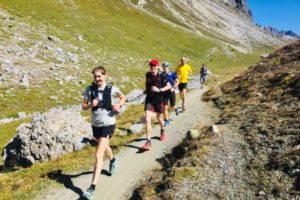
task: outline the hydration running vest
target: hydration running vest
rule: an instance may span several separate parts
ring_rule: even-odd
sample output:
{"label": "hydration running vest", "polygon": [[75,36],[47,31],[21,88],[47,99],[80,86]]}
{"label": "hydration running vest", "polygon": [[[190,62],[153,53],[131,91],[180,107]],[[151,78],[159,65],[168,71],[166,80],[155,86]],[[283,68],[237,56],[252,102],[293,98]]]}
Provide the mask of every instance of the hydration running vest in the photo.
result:
{"label": "hydration running vest", "polygon": [[[93,111],[97,110],[99,108],[103,108],[109,111],[113,110],[112,109],[112,104],[111,93],[112,85],[109,84],[108,83],[104,89],[103,94],[103,98],[101,102],[100,100],[97,106],[92,108]],[[96,83],[94,82],[93,82],[90,87],[91,87],[91,102],[95,99],[97,98],[98,100],[98,87]]]}

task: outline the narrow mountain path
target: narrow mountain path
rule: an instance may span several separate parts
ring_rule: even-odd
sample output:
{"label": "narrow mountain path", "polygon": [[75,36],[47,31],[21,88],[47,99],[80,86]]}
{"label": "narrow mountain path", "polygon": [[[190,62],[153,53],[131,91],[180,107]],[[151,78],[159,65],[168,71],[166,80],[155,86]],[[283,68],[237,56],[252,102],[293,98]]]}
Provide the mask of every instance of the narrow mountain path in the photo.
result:
{"label": "narrow mountain path", "polygon": [[[187,111],[176,116],[172,112],[171,117],[172,121],[170,126],[166,127],[167,140],[163,142],[159,141],[159,135],[160,131],[159,126],[154,126],[153,131],[152,147],[150,151],[140,153],[139,148],[145,143],[145,136],[142,137],[127,145],[128,146],[117,155],[118,159],[117,169],[113,176],[108,176],[103,173],[100,177],[100,179],[96,189],[96,194],[94,199],[108,199],[112,200],[127,199],[131,196],[134,189],[146,175],[150,170],[160,165],[156,160],[156,159],[160,158],[171,151],[170,150],[175,146],[179,144],[186,135],[187,131],[193,128],[196,124],[200,122],[207,125],[212,123],[211,120],[213,115],[207,105],[203,102],[201,100],[204,90],[195,89],[188,92]],[[43,199],[78,199],[83,191],[91,184],[92,174],[92,169],[91,171],[79,173],[80,174],[67,175],[70,179],[69,184],[65,184],[65,188],[52,190],[47,195],[43,196]],[[104,164],[104,169],[108,169],[108,160]],[[181,105],[179,101],[177,105]]]}

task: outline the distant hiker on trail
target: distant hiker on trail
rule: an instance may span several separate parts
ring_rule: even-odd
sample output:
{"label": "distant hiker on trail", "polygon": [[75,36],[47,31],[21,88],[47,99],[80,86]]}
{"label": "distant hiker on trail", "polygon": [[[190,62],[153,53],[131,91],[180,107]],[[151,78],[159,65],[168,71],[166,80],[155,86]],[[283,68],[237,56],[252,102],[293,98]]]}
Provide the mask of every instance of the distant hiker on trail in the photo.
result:
{"label": "distant hiker on trail", "polygon": [[200,70],[200,81],[201,87],[202,89],[205,84],[207,77],[207,68],[205,64],[202,64],[202,66]]}
{"label": "distant hiker on trail", "polygon": [[174,112],[174,109],[177,116],[179,113],[178,109],[176,108],[175,107],[176,100],[175,89],[178,85],[178,78],[176,73],[169,70],[169,63],[165,62],[162,64],[163,70],[163,72],[162,72],[165,77],[171,85],[171,89],[166,91],[164,95],[164,104],[165,108],[164,108],[165,126],[169,125],[170,123],[169,115],[168,110],[168,102],[170,101],[171,108]]}
{"label": "distant hiker on trail", "polygon": [[161,115],[164,111],[164,107],[163,98],[164,92],[170,89],[171,87],[170,83],[168,81],[163,75],[164,74],[158,72],[159,65],[159,61],[154,59],[149,62],[150,70],[151,71],[146,73],[146,85],[145,94],[146,92],[145,106],[144,111],[145,109],[145,123],[147,136],[147,140],[145,144],[142,147],[143,150],[148,150],[151,148],[151,144],[152,128],[151,121],[152,113],[155,112],[156,114],[157,119],[161,128],[161,131],[160,140],[163,141],[165,140],[165,131],[163,125],[163,120],[161,116]]}
{"label": "distant hiker on trail", "polygon": [[181,60],[181,64],[177,66],[176,71],[177,74],[179,78],[179,83],[178,87],[180,92],[180,96],[182,100],[182,111],[183,113],[186,109],[186,95],[188,83],[189,77],[190,77],[192,73],[192,69],[190,65],[186,64],[187,60],[185,57],[182,57]]}
{"label": "distant hiker on trail", "polygon": [[[105,152],[110,161],[109,168],[109,172],[111,176],[114,173],[116,165],[117,158],[113,156],[112,151],[109,145],[109,141],[114,134],[115,126],[115,114],[119,112],[122,106],[125,102],[125,97],[119,89],[107,83],[106,82],[106,71],[104,67],[99,66],[93,69],[92,73],[94,77],[94,80],[91,85],[86,88],[83,94],[84,99],[82,105],[83,110],[91,109],[92,115],[92,125],[93,135],[97,142],[96,158],[92,182],[91,186],[83,194],[83,196],[88,199],[90,199],[94,196],[96,184],[97,184],[102,168],[103,163],[103,159]],[[119,102],[115,104],[112,103],[114,98],[118,98]]]}

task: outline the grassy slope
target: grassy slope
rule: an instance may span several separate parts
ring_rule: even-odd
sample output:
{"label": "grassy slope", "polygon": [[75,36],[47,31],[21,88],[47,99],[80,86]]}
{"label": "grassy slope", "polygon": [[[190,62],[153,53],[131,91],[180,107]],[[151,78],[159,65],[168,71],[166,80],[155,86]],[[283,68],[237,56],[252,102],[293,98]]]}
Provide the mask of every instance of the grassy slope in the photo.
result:
{"label": "grassy slope", "polygon": [[[14,172],[0,173],[0,192],[1,190],[0,200],[9,199],[19,199],[17,200],[31,199],[46,189],[50,186],[55,186],[53,187],[61,186],[62,182],[56,181],[55,175],[57,170],[61,170],[63,175],[72,174],[71,172],[78,171],[88,171],[93,166],[94,160],[95,147],[89,146],[80,151],[69,153],[57,159],[47,162],[36,164],[30,168],[18,170]],[[134,106],[125,112],[117,122],[117,128],[124,128],[129,126],[133,123],[136,123],[138,118],[142,116],[142,105]],[[26,122],[29,120],[24,120],[8,123],[9,124],[0,125],[0,147],[1,153],[4,146],[15,134],[15,127],[22,123]],[[131,135],[121,136],[116,134],[110,142],[114,152],[118,151],[126,144],[140,135],[129,134]],[[85,111],[84,115],[88,115],[90,113]],[[3,161],[0,161],[0,165],[2,165]]]}
{"label": "grassy slope", "polygon": [[[124,91],[125,93],[137,86],[141,87],[143,83],[144,72],[149,69],[145,65],[145,60],[153,57],[163,60],[168,60],[174,67],[178,62],[180,57],[183,55],[189,56],[191,65],[198,71],[201,63],[206,63],[214,73],[222,73],[229,68],[239,69],[254,63],[257,59],[260,52],[249,55],[233,52],[237,55],[233,58],[229,58],[222,50],[217,42],[206,38],[202,38],[193,33],[185,31],[179,28],[173,27],[132,8],[119,1],[73,1],[77,4],[73,6],[72,1],[65,0],[63,5],[57,1],[45,1],[41,2],[37,0],[27,1],[11,0],[13,1],[0,0],[0,6],[14,14],[22,17],[27,22],[36,27],[42,27],[46,28],[49,34],[54,35],[67,42],[86,49],[93,55],[93,59],[84,61],[81,64],[82,70],[87,69],[88,73],[92,67],[99,64],[103,64],[111,71],[111,75],[116,78],[114,84],[123,85],[120,80],[124,75],[133,78],[133,81],[125,83]],[[47,95],[40,95],[38,91],[30,91],[29,94],[23,94],[21,98],[32,99],[32,104],[25,103],[21,101],[14,102],[14,107],[8,110],[6,107],[9,103],[10,99],[9,95],[1,101],[0,108],[0,118],[15,116],[17,112],[26,111],[46,110],[58,104],[47,98],[47,96],[55,95],[59,96],[55,90],[51,91],[47,91]],[[217,52],[211,56],[206,56],[209,50],[215,47],[219,47]],[[62,104],[70,103],[72,104],[77,103],[77,99],[71,99],[66,102],[63,100]],[[86,42],[77,41],[77,35],[83,35]],[[39,107],[31,106],[36,103],[35,99],[41,99]],[[86,73],[82,73],[82,78],[86,80],[90,78]],[[62,87],[54,83],[50,83],[52,88]],[[76,90],[83,90],[83,87],[78,87],[70,85]],[[5,93],[3,87],[0,92]],[[117,71],[118,68],[122,68],[122,71]],[[22,94],[22,90],[16,90]],[[135,78],[141,77],[140,81]],[[33,93],[33,97],[28,96]],[[151,6],[160,6],[158,5],[148,5]],[[169,19],[173,18],[170,14]],[[135,62],[129,62],[130,59]]]}
{"label": "grassy slope", "polygon": [[[74,8],[59,4],[58,1],[46,1],[40,4],[37,0],[29,2],[13,0],[8,2],[1,0],[0,5],[5,8],[15,13],[24,17],[31,17],[29,22],[37,26],[41,24],[45,24],[49,27],[49,31],[63,39],[79,46],[84,45],[76,40],[76,35],[83,34],[88,42],[83,46],[86,47],[97,56],[104,57],[110,56],[114,54],[118,55],[118,62],[124,58],[129,57],[146,59],[150,57],[156,57],[160,59],[166,59],[174,62],[178,62],[178,57],[185,55],[192,57],[191,63],[201,63],[208,50],[213,47],[218,46],[217,42],[202,38],[194,34],[169,25],[161,22],[134,9],[125,5],[119,1],[75,1],[79,7]],[[232,64],[237,65],[234,61],[228,63],[224,63],[216,59],[210,64],[228,66]],[[113,61],[109,61],[110,68],[116,68]],[[245,55],[238,55],[237,60],[238,60]],[[226,57],[226,53],[222,55]]]}
{"label": "grassy slope", "polygon": [[[94,55],[95,60],[82,63],[82,67],[89,70],[92,66],[100,64],[107,59],[107,66],[114,77],[128,76],[134,79],[141,76],[141,81],[137,81],[136,85],[143,85],[144,72],[149,68],[144,67],[146,59],[153,57],[163,60],[168,60],[175,66],[183,54],[191,57],[191,65],[197,69],[200,63],[206,62],[214,73],[223,73],[229,69],[234,73],[251,64],[255,63],[260,52],[251,55],[237,54],[235,58],[230,59],[221,51],[210,57],[205,57],[209,49],[218,46],[217,42],[202,38],[192,33],[184,31],[161,22],[116,0],[88,1],[74,1],[78,6],[73,6],[72,1],[64,0],[64,6],[57,1],[42,1],[35,0],[31,1],[9,0],[0,0],[0,6],[14,14],[22,17],[34,27],[42,26],[47,28],[48,33],[56,36],[79,47],[83,47]],[[92,165],[93,159],[93,148],[88,148],[83,151],[69,154],[57,160],[37,165],[29,169],[0,175],[0,180],[1,199],[28,199],[50,182],[45,176],[48,172],[58,169],[69,171],[86,169]],[[33,89],[30,94],[20,93],[21,97],[27,100],[13,102],[15,107],[10,107],[9,99],[1,99],[0,116],[14,116],[19,111],[27,111],[44,110],[57,105]],[[7,141],[14,135],[14,131],[19,122],[7,125],[2,129],[1,136],[6,135],[4,140]],[[116,138],[114,146],[120,145],[131,138]],[[83,35],[86,41],[84,44],[76,39],[76,35]],[[62,104],[79,103],[76,99],[63,101]],[[55,88],[62,87],[51,83],[54,92],[47,95],[55,94]],[[128,58],[132,58],[136,63],[127,62]],[[124,68],[123,72],[115,72],[120,67]],[[129,83],[125,92],[133,88]],[[67,86],[79,90],[84,89],[73,86]],[[84,78],[88,79],[88,75],[82,74]],[[109,59],[114,55],[117,59]],[[143,110],[139,108],[135,113]],[[80,165],[86,163],[85,167]],[[26,182],[31,184],[21,184]]]}

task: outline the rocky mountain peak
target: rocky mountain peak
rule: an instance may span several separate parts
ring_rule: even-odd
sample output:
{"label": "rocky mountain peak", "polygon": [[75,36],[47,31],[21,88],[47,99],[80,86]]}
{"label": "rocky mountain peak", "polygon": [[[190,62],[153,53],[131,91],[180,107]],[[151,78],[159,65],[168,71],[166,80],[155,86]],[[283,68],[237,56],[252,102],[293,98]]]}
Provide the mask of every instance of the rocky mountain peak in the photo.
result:
{"label": "rocky mountain peak", "polygon": [[248,18],[252,20],[252,15],[250,10],[248,9],[247,2],[246,0],[222,0],[225,4],[226,5],[230,7],[235,8],[239,10],[241,12]]}

